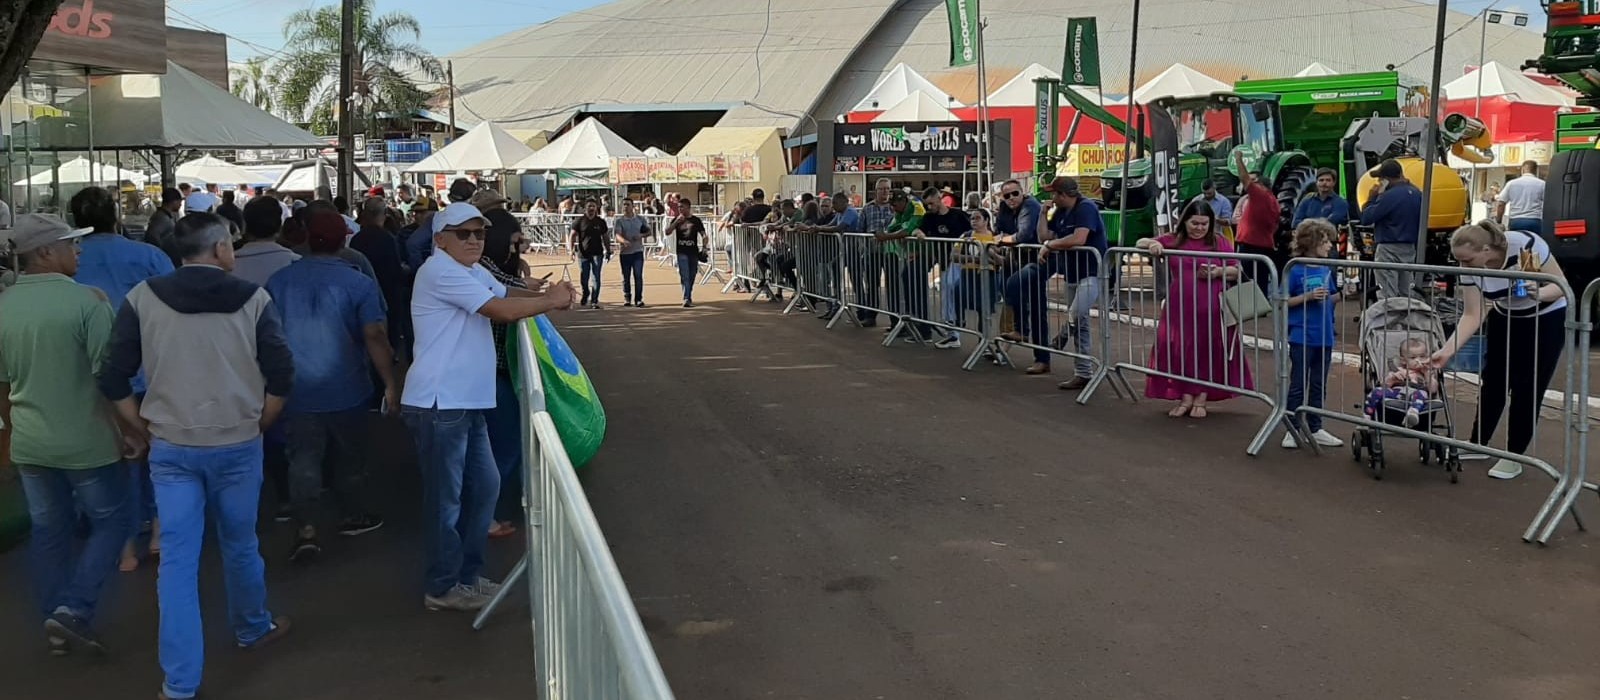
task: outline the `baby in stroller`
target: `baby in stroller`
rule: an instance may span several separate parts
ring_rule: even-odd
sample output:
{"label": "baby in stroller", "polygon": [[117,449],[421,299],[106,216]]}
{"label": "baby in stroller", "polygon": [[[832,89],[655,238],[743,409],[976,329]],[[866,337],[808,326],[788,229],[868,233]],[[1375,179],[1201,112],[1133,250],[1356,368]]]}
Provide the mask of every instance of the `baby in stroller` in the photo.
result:
{"label": "baby in stroller", "polygon": [[1394,370],[1383,377],[1382,381],[1369,393],[1365,406],[1365,415],[1375,420],[1381,420],[1385,401],[1400,400],[1409,403],[1401,425],[1412,429],[1420,422],[1422,414],[1428,410],[1430,399],[1438,395],[1439,385],[1436,373],[1430,362],[1431,350],[1426,342],[1418,338],[1408,338],[1399,344]]}

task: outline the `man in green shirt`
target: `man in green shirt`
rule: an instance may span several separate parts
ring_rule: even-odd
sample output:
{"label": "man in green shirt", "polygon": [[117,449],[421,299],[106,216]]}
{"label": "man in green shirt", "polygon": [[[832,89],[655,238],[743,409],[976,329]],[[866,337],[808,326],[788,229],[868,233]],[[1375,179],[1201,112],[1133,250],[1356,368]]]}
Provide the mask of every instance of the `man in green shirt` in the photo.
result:
{"label": "man in green shirt", "polygon": [[[926,298],[920,308],[912,297],[919,287],[908,277],[914,274],[917,266],[910,264],[915,257],[914,252],[907,251],[902,239],[915,238],[926,210],[921,203],[913,199],[903,190],[894,190],[889,199],[889,207],[895,213],[886,231],[875,233],[875,238],[883,247],[883,270],[887,294],[887,307],[912,320],[918,317],[916,311],[926,306]],[[891,323],[884,334],[891,334],[898,327],[898,323]],[[907,342],[918,342],[916,334],[904,337]],[[921,331],[928,330],[920,325],[916,330]],[[926,290],[925,277],[921,289]]]}
{"label": "man in green shirt", "polygon": [[[0,295],[0,417],[12,434],[12,455],[28,502],[31,521],[32,577],[44,617],[45,634],[53,654],[68,654],[74,646],[99,653],[105,650],[91,624],[101,588],[116,564],[128,529],[124,509],[129,478],[123,467],[124,445],[109,405],[99,393],[94,375],[112,333],[113,311],[103,291],[73,281],[78,265],[78,239],[91,229],[73,230],[57,216],[31,214],[17,217],[11,239],[23,273],[16,284]],[[74,529],[79,505],[92,526],[79,558],[74,560]]]}

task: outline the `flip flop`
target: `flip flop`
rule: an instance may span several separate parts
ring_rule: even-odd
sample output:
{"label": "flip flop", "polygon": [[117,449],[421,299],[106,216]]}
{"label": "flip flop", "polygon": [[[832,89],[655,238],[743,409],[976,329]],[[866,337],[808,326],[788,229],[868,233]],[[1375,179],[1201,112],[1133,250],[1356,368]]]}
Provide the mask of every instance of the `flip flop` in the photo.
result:
{"label": "flip flop", "polygon": [[1168,416],[1174,418],[1180,418],[1188,415],[1193,407],[1192,405],[1180,405],[1168,411]]}
{"label": "flip flop", "polygon": [[1206,407],[1202,406],[1194,406],[1189,414],[1191,418],[1202,419],[1208,417],[1208,413]]}

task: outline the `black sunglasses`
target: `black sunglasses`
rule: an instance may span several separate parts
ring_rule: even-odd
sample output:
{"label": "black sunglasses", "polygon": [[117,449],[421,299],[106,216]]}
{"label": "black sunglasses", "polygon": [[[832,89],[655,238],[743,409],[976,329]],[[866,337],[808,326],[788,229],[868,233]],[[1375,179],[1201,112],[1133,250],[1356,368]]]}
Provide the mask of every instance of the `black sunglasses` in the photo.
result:
{"label": "black sunglasses", "polygon": [[1021,196],[1021,191],[1012,191],[1001,194],[1004,199],[1009,199]]}
{"label": "black sunglasses", "polygon": [[461,228],[453,230],[459,241],[467,241],[474,238],[481,241],[486,239],[486,230],[482,228],[471,229]]}

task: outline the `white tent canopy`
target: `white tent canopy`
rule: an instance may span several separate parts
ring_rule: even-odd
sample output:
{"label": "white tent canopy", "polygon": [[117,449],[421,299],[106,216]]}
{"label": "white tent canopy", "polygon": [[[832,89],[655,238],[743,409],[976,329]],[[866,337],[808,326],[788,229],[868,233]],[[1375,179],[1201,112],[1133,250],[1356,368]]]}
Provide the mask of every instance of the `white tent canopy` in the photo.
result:
{"label": "white tent canopy", "polygon": [[1231,85],[1206,75],[1182,63],[1176,63],[1148,82],[1136,89],[1133,98],[1136,103],[1146,104],[1162,97],[1186,98],[1208,95],[1215,92],[1231,90]]}
{"label": "white tent canopy", "polygon": [[453,142],[419,162],[407,168],[407,172],[418,173],[447,173],[473,171],[490,172],[506,170],[535,153],[533,149],[494,122],[486,121],[479,124]]}
{"label": "white tent canopy", "polygon": [[964,106],[924,77],[913,70],[906,63],[899,63],[873,86],[866,95],[850,111],[870,111],[881,110],[898,103],[917,92],[923,92],[935,99],[943,107],[959,107]]}
{"label": "white tent canopy", "polygon": [[1292,76],[1294,77],[1303,77],[1326,76],[1339,75],[1336,71],[1319,62],[1314,62]]}
{"label": "white tent canopy", "polygon": [[638,157],[646,155],[596,119],[592,117],[583,121],[544,148],[511,166],[514,170],[525,171],[585,170],[609,169],[611,158],[630,156]]}
{"label": "white tent canopy", "polygon": [[941,105],[932,96],[919,91],[910,95],[886,109],[871,121],[878,122],[925,122],[958,121],[957,117],[948,109]]}
{"label": "white tent canopy", "polygon": [[[1490,61],[1479,69],[1483,71],[1481,78],[1482,91],[1481,97],[1504,97],[1514,101],[1533,104],[1568,106],[1575,104],[1574,99],[1560,90],[1543,84],[1520,72],[1498,62]],[[1480,96],[1478,91],[1480,75],[1475,71],[1444,84],[1441,89],[1448,100],[1473,99]]]}
{"label": "white tent canopy", "polygon": [[209,184],[246,184],[259,181],[257,175],[236,165],[209,155],[184,163],[176,168],[176,178],[182,182]]}
{"label": "white tent canopy", "polygon": [[[1056,72],[1038,63],[1032,63],[1016,76],[989,95],[987,101],[989,107],[1030,107],[1035,105],[1037,87],[1033,80],[1040,78],[1060,78]],[[1089,86],[1063,86],[1063,89],[1070,89],[1092,102],[1100,103],[1103,98],[1098,90]],[[1105,99],[1103,104],[1108,105],[1124,104],[1121,100]],[[1065,105],[1066,99],[1062,98],[1061,102]]]}
{"label": "white tent canopy", "polygon": [[656,146],[647,147],[643,152],[644,155],[652,158],[671,157],[671,154]]}
{"label": "white tent canopy", "polygon": [[135,171],[125,170],[106,163],[94,163],[92,169],[90,160],[84,157],[78,157],[61,164],[54,174],[48,169],[36,174],[31,177],[16,181],[14,185],[19,187],[36,186],[49,186],[53,183],[68,184],[87,184],[98,183],[109,186],[114,186],[122,181],[130,181],[141,188],[149,179],[146,175]]}

